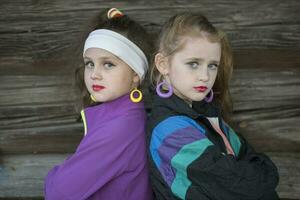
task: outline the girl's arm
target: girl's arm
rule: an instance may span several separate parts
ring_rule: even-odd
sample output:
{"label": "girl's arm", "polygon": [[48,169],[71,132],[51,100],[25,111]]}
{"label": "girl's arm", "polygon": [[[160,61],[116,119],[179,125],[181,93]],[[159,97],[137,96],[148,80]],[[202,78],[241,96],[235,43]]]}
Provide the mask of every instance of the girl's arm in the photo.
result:
{"label": "girl's arm", "polygon": [[[278,174],[275,166],[267,156],[260,154],[252,153],[240,160],[238,160],[231,155],[223,155],[216,146],[215,147],[205,135],[205,131],[186,120],[182,118],[169,118],[158,125],[153,131],[150,146],[151,157],[160,173],[162,177],[170,188],[174,195],[182,199],[212,199],[216,200],[249,199],[278,199],[275,189],[278,181]],[[175,128],[172,124],[176,124]]]}
{"label": "girl's arm", "polygon": [[110,127],[104,126],[98,127],[95,129],[91,129],[81,142],[78,147],[75,153],[60,165],[55,167],[49,172],[45,182],[45,198],[48,200],[63,200],[85,199],[103,187],[107,183],[122,173],[126,169],[128,169],[129,157],[128,152],[128,148],[135,138],[129,136],[129,137],[124,134],[127,122],[115,120],[116,121],[108,126]]}
{"label": "girl's arm", "polygon": [[197,199],[197,194],[205,192],[210,199],[223,200],[237,199],[274,200],[279,199],[275,190],[278,183],[278,175],[277,170],[274,164],[266,155],[253,153],[244,158],[239,160],[231,155],[220,155],[217,149],[211,148],[207,154],[202,156],[202,158],[195,161],[188,169],[188,176],[192,183],[191,187],[187,195],[187,199]]}
{"label": "girl's arm", "polygon": [[[173,116],[159,123],[152,131],[150,142],[150,154],[153,162],[165,183],[176,197],[184,200],[192,184],[192,183],[188,177],[187,170],[188,166],[202,154],[205,152],[206,148],[213,145],[205,135],[205,130],[195,123],[190,118],[183,116]],[[197,199],[208,199],[205,194],[198,190],[192,190],[197,192]],[[176,199],[175,197],[170,199]]]}

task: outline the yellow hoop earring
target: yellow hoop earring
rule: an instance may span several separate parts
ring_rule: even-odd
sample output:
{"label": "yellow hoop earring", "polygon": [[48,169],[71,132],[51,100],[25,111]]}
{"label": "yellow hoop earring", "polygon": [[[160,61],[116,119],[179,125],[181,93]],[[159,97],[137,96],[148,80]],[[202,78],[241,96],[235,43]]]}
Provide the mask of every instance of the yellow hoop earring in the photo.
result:
{"label": "yellow hoop earring", "polygon": [[[131,91],[130,96],[131,101],[135,103],[137,103],[141,101],[142,100],[142,96],[143,96],[141,91],[136,88],[135,89]],[[134,93],[137,92],[138,93],[138,97],[136,98],[134,97]]]}
{"label": "yellow hoop earring", "polygon": [[95,102],[97,101],[93,95],[90,95],[91,100]]}

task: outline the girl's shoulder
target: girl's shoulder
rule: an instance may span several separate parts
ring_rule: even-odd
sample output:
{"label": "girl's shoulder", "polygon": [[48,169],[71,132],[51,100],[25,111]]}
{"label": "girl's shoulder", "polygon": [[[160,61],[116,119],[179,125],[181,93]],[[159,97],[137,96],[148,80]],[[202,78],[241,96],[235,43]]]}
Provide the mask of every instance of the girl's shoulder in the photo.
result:
{"label": "girl's shoulder", "polygon": [[121,140],[123,139],[127,141],[132,140],[137,137],[140,137],[145,134],[146,113],[141,107],[137,106],[133,106],[130,108],[124,108],[118,110],[104,109],[98,109],[97,107],[91,108],[86,109],[81,112],[82,117],[85,131],[85,135],[90,137],[105,138],[112,140]]}
{"label": "girl's shoulder", "polygon": [[172,115],[174,116],[169,116],[157,123],[157,124],[153,129],[152,134],[156,135],[156,134],[160,135],[166,133],[164,134],[169,134],[177,132],[182,132],[191,131],[200,132],[201,134],[205,134],[205,129],[193,119],[187,116],[183,115]]}

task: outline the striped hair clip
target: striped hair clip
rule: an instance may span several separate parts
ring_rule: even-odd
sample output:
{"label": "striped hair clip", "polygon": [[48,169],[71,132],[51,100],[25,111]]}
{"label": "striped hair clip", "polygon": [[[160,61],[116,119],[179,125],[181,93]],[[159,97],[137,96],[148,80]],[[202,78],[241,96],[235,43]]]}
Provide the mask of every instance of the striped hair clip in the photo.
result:
{"label": "striped hair clip", "polygon": [[121,11],[116,8],[112,8],[107,12],[107,16],[109,20],[110,19],[124,16],[124,15]]}

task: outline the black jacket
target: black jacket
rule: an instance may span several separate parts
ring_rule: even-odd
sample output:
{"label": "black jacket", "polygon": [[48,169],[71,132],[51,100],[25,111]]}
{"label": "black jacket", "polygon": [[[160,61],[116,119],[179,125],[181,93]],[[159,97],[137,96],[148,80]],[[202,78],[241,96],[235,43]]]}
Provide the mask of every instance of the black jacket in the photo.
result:
{"label": "black jacket", "polygon": [[[256,153],[243,137],[239,136],[222,120],[218,106],[214,103],[209,104],[203,101],[195,103],[190,107],[181,99],[174,95],[166,99],[161,98],[155,95],[153,102],[153,108],[148,120],[147,131],[148,152],[150,163],[150,174],[152,186],[157,200],[183,199],[200,200],[277,200],[278,196],[275,190],[278,183],[278,174],[276,166],[273,163],[265,154]],[[234,147],[235,155],[228,154],[222,138],[216,131],[208,119],[208,117],[218,119],[220,128]]]}

